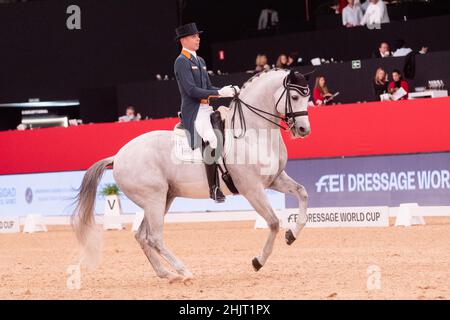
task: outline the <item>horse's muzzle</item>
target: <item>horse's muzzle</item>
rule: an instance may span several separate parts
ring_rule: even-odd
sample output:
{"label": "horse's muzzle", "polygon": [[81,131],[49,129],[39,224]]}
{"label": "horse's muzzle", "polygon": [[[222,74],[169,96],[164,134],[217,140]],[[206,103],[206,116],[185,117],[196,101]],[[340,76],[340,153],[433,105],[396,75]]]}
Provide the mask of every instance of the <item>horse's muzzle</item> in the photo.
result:
{"label": "horse's muzzle", "polygon": [[291,130],[293,134],[294,138],[298,138],[299,137],[303,138],[309,135],[310,133],[310,128],[306,128],[306,127],[301,126],[299,127],[295,127]]}

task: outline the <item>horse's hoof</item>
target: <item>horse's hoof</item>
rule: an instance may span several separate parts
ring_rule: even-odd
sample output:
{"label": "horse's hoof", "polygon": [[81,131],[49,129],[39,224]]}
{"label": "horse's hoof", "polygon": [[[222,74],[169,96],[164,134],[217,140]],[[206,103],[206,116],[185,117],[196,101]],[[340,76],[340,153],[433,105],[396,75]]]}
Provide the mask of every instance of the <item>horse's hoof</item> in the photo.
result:
{"label": "horse's hoof", "polygon": [[259,271],[262,267],[262,266],[256,257],[252,260],[252,264],[255,271]]}
{"label": "horse's hoof", "polygon": [[287,230],[285,234],[285,238],[287,245],[291,245],[296,239],[293,234],[291,230],[289,230],[291,229]]}
{"label": "horse's hoof", "polygon": [[168,281],[169,279],[169,284],[176,283],[174,282],[181,281],[183,279],[182,276],[175,274],[170,276],[169,275]]}
{"label": "horse's hoof", "polygon": [[193,277],[184,277],[182,281],[184,285],[189,286],[193,285]]}

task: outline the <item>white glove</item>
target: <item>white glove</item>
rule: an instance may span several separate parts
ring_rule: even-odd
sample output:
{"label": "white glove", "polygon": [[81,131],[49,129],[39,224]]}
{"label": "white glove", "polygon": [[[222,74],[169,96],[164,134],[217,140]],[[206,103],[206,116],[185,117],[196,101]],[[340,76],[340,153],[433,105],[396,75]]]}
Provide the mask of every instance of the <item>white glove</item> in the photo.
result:
{"label": "white glove", "polygon": [[218,90],[219,95],[222,97],[234,97],[235,93],[235,91],[231,85],[227,86],[226,86]]}

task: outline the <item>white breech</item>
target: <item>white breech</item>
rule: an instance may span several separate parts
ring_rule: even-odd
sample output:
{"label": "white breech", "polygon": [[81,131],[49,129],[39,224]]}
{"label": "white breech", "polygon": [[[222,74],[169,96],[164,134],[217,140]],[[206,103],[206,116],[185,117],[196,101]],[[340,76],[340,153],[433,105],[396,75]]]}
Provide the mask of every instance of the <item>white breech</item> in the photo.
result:
{"label": "white breech", "polygon": [[203,140],[209,142],[211,148],[216,149],[217,147],[217,138],[215,134],[211,123],[210,116],[213,112],[212,106],[204,104],[200,104],[199,110],[195,122],[195,128],[200,136],[201,136]]}

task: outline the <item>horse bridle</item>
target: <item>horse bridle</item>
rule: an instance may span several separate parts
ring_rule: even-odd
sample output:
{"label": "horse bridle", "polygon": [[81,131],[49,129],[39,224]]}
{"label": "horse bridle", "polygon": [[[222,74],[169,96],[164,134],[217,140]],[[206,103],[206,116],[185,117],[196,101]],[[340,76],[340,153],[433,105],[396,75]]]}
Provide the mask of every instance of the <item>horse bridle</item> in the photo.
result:
{"label": "horse bridle", "polygon": [[[303,111],[293,112],[291,100],[291,89],[297,92],[304,97],[309,96],[310,92],[308,85],[304,86],[291,83],[291,74],[288,74],[283,81],[284,89],[275,106],[276,109],[279,103],[286,93],[285,108],[284,116],[280,116],[276,114],[273,114],[250,105],[246,103],[239,98],[239,94],[235,88],[233,87],[235,94],[232,100],[235,104],[235,106],[231,120],[231,127],[233,131],[233,135],[236,140],[244,137],[246,132],[246,123],[242,109],[242,105],[246,106],[251,111],[260,117],[286,131],[292,129],[295,125],[295,118],[301,116],[308,116],[308,111]],[[236,110],[239,114],[240,126],[242,131],[237,137],[235,134],[235,124]],[[288,127],[285,127],[263,115],[267,115],[285,122]]]}

